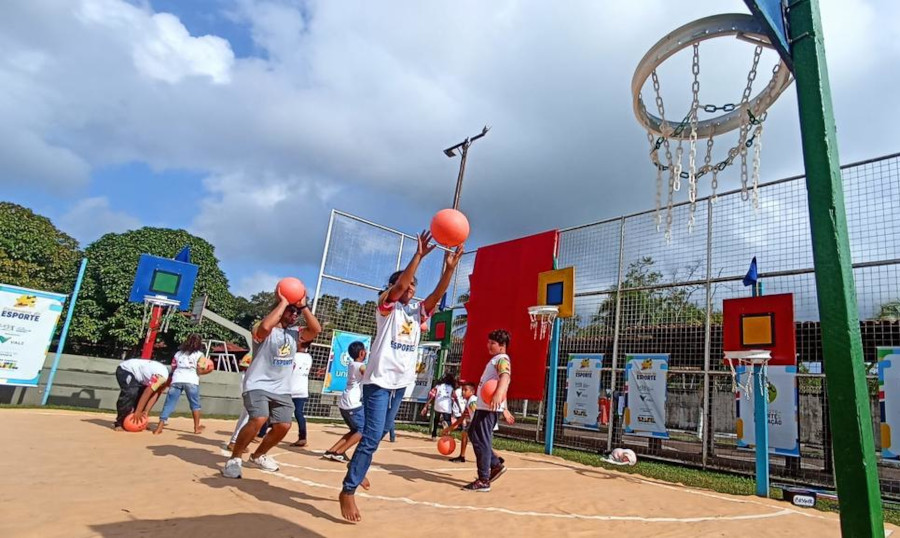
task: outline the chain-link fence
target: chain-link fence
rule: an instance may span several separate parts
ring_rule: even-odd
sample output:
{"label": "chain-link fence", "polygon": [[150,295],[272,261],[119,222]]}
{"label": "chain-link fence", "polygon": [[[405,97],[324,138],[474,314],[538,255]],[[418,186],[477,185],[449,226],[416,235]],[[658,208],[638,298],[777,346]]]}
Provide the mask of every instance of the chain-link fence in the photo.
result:
{"label": "chain-link fence", "polygon": [[[613,447],[630,447],[643,456],[701,467],[753,474],[755,453],[737,447],[731,372],[722,362],[722,300],[750,295],[741,281],[752,257],[757,256],[765,294],[793,292],[797,330],[800,457],[771,456],[771,475],[776,482],[798,482],[829,487],[833,482],[828,415],[806,193],[805,177],[794,177],[759,185],[759,208],[743,198],[740,190],[696,200],[693,228],[689,230],[689,202],[674,206],[670,242],[657,228],[655,210],[561,230],[558,266],[576,268],[576,314],[561,325],[555,445],[601,453]],[[842,172],[865,357],[869,368],[874,364],[876,346],[900,346],[900,221],[892,214],[900,204],[900,153],[842,167]],[[343,213],[333,213],[316,310],[327,328],[321,344],[329,342],[328,328],[374,333],[374,299],[389,274],[410,258],[415,239]],[[639,353],[669,353],[666,413],[670,439],[652,439],[624,434],[615,403],[623,388],[625,355]],[[603,353],[602,389],[614,404],[609,422],[596,431],[569,427],[562,423],[566,381],[565,359],[569,353]],[[449,304],[455,308],[453,345],[445,367],[456,373],[461,358],[469,275],[475,262],[471,252],[461,263],[449,292]],[[543,402],[509,402],[519,421],[513,426],[502,425],[501,434],[532,441],[544,439]],[[900,497],[900,470],[883,462],[880,468],[882,488],[887,496]],[[880,444],[877,381],[871,368],[869,386],[876,444]],[[439,275],[439,264],[420,269],[420,290],[431,290]],[[403,418],[413,418],[411,408]]]}

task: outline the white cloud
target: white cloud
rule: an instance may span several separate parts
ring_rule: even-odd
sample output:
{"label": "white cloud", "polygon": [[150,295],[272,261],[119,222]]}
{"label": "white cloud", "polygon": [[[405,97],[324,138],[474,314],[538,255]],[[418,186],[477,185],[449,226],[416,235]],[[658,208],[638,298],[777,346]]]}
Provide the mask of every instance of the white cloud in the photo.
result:
{"label": "white cloud", "polygon": [[124,212],[114,210],[106,197],[93,197],[79,200],[64,214],[59,219],[60,228],[76,238],[81,244],[85,245],[108,233],[119,233],[139,228],[140,221]]}
{"label": "white cloud", "polygon": [[189,76],[207,76],[217,83],[228,83],[231,77],[230,71],[235,59],[228,41],[216,36],[192,37],[177,17],[168,13],[151,14],[136,7],[117,0],[82,0],[76,17],[87,25],[99,25],[116,31],[120,38],[129,37],[127,44],[131,46],[134,63],[140,73],[149,77],[174,84]]}
{"label": "white cloud", "polygon": [[[492,241],[652,208],[655,188],[645,137],[631,113],[630,78],[639,59],[655,41],[684,22],[717,12],[747,12],[742,1],[605,3],[588,0],[566,3],[462,1],[450,9],[439,3],[235,0],[225,6],[251,37],[258,57],[235,58],[230,45],[219,36],[192,36],[177,17],[118,0],[18,0],[4,3],[0,26],[0,114],[6,147],[0,148],[0,185],[25,181],[53,189],[84,184],[91,168],[136,160],[157,169],[189,169],[206,174],[206,193],[191,229],[212,241],[223,258],[309,264],[320,257],[329,208],[337,206],[408,231],[421,229],[423,216],[450,204],[459,160],[443,157],[441,150],[490,123],[494,129],[470,151],[462,202],[477,237]],[[900,49],[883,29],[898,26],[898,10],[885,2],[822,0],[842,158],[847,161],[897,150],[888,133],[900,120],[900,109],[884,106],[873,120],[870,103],[889,102],[898,77],[896,69]],[[763,167],[764,180],[802,170],[795,93],[787,91],[767,119]],[[743,81],[717,75],[715,63],[703,62],[703,88],[718,96]],[[668,89],[690,88],[689,69],[665,80]],[[719,187],[724,191],[737,185],[732,170]],[[704,58],[722,58],[712,44]]]}
{"label": "white cloud", "polygon": [[253,295],[261,291],[273,291],[281,277],[262,271],[257,271],[252,274],[242,278],[235,284],[230,287],[233,294],[249,298]]}

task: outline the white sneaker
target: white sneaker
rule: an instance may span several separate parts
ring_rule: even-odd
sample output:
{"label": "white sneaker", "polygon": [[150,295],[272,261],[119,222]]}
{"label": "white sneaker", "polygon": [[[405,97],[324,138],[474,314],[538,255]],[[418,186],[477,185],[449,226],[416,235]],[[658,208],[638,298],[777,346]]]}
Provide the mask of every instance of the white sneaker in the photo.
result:
{"label": "white sneaker", "polygon": [[228,459],[224,468],[222,471],[222,475],[227,478],[240,479],[242,474],[242,462],[241,458],[231,458]]}
{"label": "white sneaker", "polygon": [[279,466],[277,464],[273,459],[264,454],[255,459],[251,454],[248,462],[253,464],[266,471],[275,472],[279,470]]}

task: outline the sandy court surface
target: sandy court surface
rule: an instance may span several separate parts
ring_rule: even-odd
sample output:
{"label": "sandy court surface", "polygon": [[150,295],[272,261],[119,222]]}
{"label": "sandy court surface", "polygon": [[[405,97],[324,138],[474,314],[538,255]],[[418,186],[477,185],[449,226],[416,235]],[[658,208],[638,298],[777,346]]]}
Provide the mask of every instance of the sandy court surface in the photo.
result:
{"label": "sandy court surface", "polygon": [[[837,515],[796,508],[784,502],[698,491],[534,454],[503,453],[509,469],[488,494],[463,492],[459,488],[475,477],[473,454],[467,464],[450,464],[427,437],[400,432],[397,443],[382,443],[371,470],[372,491],[356,495],[364,520],[356,526],[342,521],[336,500],[345,466],[318,457],[345,431],[336,425],[310,424],[310,446],[299,450],[283,444],[271,452],[282,468],[271,474],[245,465],[243,480],[226,480],[219,474],[226,458],[223,448],[234,422],[208,419],[204,434],[193,435],[189,419],[173,419],[163,436],[112,432],[112,415],[49,410],[1,410],[0,426],[8,435],[7,454],[0,461],[0,476],[4,477],[0,500],[5,517],[0,518],[0,536],[76,537],[81,536],[260,536],[274,532],[279,536],[358,536],[360,531],[375,532],[377,536],[429,536],[450,531],[455,536],[616,536],[840,536]],[[294,441],[295,430],[286,438]]]}

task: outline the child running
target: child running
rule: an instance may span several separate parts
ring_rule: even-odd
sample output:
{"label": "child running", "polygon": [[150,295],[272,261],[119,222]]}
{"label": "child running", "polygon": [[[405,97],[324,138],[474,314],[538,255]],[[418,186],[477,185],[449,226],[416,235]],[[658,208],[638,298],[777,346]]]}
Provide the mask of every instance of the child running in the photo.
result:
{"label": "child running", "polygon": [[342,417],[349,428],[349,432],[341,437],[333,446],[324,453],[323,458],[343,463],[350,462],[345,453],[360,441],[365,421],[364,409],[362,402],[362,391],[361,382],[366,369],[365,361],[367,354],[364,344],[358,340],[348,345],[348,354],[352,360],[348,365],[347,383],[339,402],[339,408]]}
{"label": "child running", "polygon": [[[511,379],[511,370],[510,357],[506,353],[510,340],[510,334],[503,329],[492,331],[488,336],[487,349],[492,358],[486,365],[477,390],[477,407],[469,427],[469,435],[476,457],[479,478],[462,488],[467,491],[486,492],[491,491],[491,483],[507,470],[492,448],[493,431],[498,419],[498,413],[505,411],[505,402]],[[488,380],[497,380],[497,387],[491,402],[484,401],[480,394],[484,385]]]}
{"label": "child running", "polygon": [[429,393],[428,399],[425,404],[420,414],[424,417],[427,416],[429,405],[433,400],[435,416],[433,422],[431,434],[431,439],[435,440],[438,429],[446,428],[452,421],[451,415],[455,385],[455,379],[453,375],[448,373],[442,377],[438,384],[433,387]]}
{"label": "child running", "polygon": [[187,396],[194,423],[194,434],[202,433],[203,427],[200,423],[201,411],[199,388],[199,375],[197,371],[197,363],[203,355],[203,342],[199,334],[193,333],[184,341],[175,355],[172,362],[173,371],[171,383],[154,435],[161,434],[169,418],[173,413],[183,391]]}

